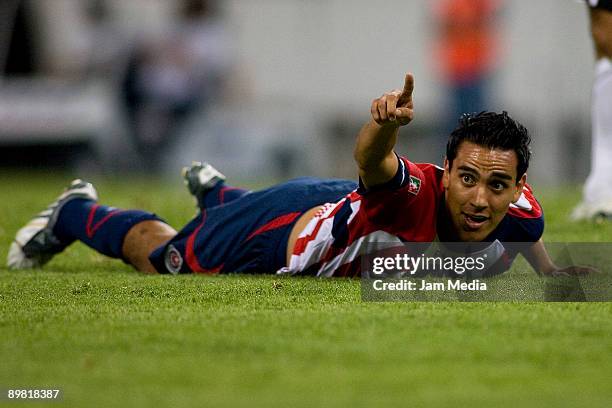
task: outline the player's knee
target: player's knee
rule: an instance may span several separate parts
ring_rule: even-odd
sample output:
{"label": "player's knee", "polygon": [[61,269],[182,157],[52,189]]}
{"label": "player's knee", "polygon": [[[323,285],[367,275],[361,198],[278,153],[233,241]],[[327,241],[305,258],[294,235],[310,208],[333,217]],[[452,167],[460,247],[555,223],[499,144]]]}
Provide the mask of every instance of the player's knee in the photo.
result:
{"label": "player's knee", "polygon": [[591,15],[591,31],[598,57],[605,57],[612,58],[612,12],[604,10],[594,10]]}
{"label": "player's knee", "polygon": [[173,228],[163,222],[155,220],[144,221],[133,226],[126,235],[123,244],[122,250],[124,259],[140,271],[150,273],[156,273],[155,269],[149,260],[149,256],[155,249],[175,236],[176,232]]}
{"label": "player's knee", "polygon": [[599,57],[612,57],[612,38],[610,38],[612,30],[595,30],[595,28],[592,32],[596,50]]}

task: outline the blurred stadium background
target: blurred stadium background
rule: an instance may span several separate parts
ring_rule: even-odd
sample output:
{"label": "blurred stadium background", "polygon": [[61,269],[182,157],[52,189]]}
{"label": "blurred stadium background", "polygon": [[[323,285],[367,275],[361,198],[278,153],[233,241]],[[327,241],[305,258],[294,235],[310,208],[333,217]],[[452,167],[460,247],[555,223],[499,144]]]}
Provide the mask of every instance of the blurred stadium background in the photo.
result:
{"label": "blurred stadium background", "polygon": [[[195,159],[208,160],[230,177],[246,180],[270,180],[308,174],[323,176],[355,177],[351,160],[353,139],[358,127],[368,119],[370,100],[388,89],[400,87],[406,70],[415,73],[417,118],[409,130],[404,130],[401,150],[417,161],[440,162],[448,122],[450,94],[439,59],[441,17],[436,9],[441,2],[424,0],[374,2],[362,0],[227,0],[223,1],[119,0],[3,0],[0,5],[0,172],[10,172],[19,169],[53,169],[110,176],[132,172],[175,176],[181,165]],[[589,167],[590,133],[589,120],[593,57],[586,7],[575,0],[495,1],[496,9],[487,29],[495,51],[485,70],[491,96],[486,102],[490,110],[508,110],[532,130],[535,156],[529,176],[539,184],[554,185],[583,182]]]}

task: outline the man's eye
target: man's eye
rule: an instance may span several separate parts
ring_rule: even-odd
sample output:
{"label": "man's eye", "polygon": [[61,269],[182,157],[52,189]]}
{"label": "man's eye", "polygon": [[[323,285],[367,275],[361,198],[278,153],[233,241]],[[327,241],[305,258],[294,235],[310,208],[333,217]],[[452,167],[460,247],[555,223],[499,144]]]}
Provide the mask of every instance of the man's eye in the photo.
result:
{"label": "man's eye", "polygon": [[475,181],[473,176],[467,174],[462,176],[462,181],[466,184],[473,184],[474,182]]}
{"label": "man's eye", "polygon": [[501,191],[506,188],[506,185],[504,183],[498,182],[493,182],[491,185],[492,189],[497,191]]}

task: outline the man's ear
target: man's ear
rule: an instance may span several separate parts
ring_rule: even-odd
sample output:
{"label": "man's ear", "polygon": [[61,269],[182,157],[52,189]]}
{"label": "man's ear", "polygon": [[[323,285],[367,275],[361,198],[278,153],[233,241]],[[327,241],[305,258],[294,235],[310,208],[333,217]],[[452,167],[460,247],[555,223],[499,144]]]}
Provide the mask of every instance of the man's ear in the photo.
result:
{"label": "man's ear", "polygon": [[512,202],[515,203],[518,201],[521,196],[526,182],[527,176],[526,172],[518,182],[515,187],[516,189],[514,193]]}
{"label": "man's ear", "polygon": [[444,163],[444,171],[442,179],[443,187],[446,189],[448,189],[450,182],[450,166],[449,162],[447,158],[445,158]]}

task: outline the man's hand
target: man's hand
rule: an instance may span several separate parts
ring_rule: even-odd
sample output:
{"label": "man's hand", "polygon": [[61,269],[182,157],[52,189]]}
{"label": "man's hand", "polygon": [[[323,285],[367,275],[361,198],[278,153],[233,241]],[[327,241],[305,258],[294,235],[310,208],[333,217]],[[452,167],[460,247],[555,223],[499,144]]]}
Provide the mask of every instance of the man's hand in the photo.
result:
{"label": "man's hand", "polygon": [[578,265],[559,268],[551,259],[541,238],[537,242],[522,252],[523,255],[538,274],[551,277],[560,276],[583,276],[600,273],[600,271],[590,266],[582,266]]}
{"label": "man's hand", "polygon": [[562,268],[558,268],[553,270],[546,275],[553,277],[564,276],[585,276],[595,274],[601,274],[601,271],[589,266],[582,266],[576,265],[574,266],[570,266]]}
{"label": "man's hand", "polygon": [[386,93],[372,102],[371,107],[371,112],[373,120],[380,125],[394,124],[400,126],[407,125],[414,117],[412,93],[414,88],[414,76],[409,72],[405,77],[404,87],[402,90],[396,89]]}
{"label": "man's hand", "polygon": [[371,108],[372,119],[362,127],[357,140],[354,155],[359,171],[359,175],[366,188],[385,183],[393,178],[398,168],[398,161],[393,150],[397,140],[397,136],[399,127],[408,124],[414,117],[412,96],[414,85],[414,76],[409,72],[405,77],[404,89],[400,90],[393,90],[372,101]]}

